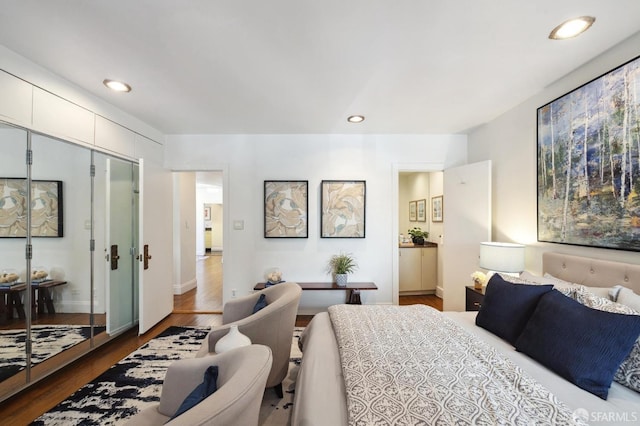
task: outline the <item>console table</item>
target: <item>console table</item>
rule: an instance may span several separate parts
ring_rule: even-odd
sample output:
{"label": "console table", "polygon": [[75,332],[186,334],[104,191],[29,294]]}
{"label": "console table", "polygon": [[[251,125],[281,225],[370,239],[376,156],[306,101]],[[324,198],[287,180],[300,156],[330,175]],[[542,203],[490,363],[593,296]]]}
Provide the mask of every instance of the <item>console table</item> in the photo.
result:
{"label": "console table", "polygon": [[[335,283],[327,282],[295,282],[304,290],[342,290],[347,291],[347,304],[361,304],[360,291],[363,290],[378,290],[377,286],[372,282],[348,282],[346,286],[339,286]],[[262,282],[254,285],[254,290],[261,290],[265,288],[266,283]]]}

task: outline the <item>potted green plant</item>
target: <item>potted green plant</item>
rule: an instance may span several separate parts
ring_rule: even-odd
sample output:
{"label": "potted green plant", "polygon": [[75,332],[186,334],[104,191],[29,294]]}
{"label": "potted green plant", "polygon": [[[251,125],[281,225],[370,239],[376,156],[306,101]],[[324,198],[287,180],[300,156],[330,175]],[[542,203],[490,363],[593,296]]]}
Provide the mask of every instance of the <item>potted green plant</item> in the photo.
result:
{"label": "potted green plant", "polygon": [[332,256],[329,261],[328,268],[328,272],[334,275],[337,285],[342,287],[346,286],[348,274],[354,272],[357,268],[357,264],[353,255],[346,253],[341,253]]}
{"label": "potted green plant", "polygon": [[428,231],[423,231],[421,228],[417,227],[412,228],[414,229],[409,229],[408,232],[411,235],[413,243],[417,245],[424,245],[425,239],[429,237],[427,236],[429,235]]}

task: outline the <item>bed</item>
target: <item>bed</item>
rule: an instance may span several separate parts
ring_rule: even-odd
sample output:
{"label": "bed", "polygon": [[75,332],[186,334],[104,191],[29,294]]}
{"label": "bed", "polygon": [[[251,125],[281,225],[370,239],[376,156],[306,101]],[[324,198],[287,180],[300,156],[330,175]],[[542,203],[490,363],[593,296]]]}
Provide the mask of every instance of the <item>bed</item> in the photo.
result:
{"label": "bed", "polygon": [[[570,382],[536,360],[516,350],[514,344],[475,324],[477,312],[439,312],[423,306],[350,306],[340,305],[315,316],[305,330],[301,342],[303,357],[297,379],[292,419],[292,425],[414,424],[637,424],[640,420],[640,393],[615,381],[611,384],[605,399]],[[640,291],[640,266],[554,253],[544,253],[543,272],[553,277],[556,290],[563,281],[585,285],[593,292],[609,297],[613,291],[632,305],[638,302]],[[376,350],[387,351],[391,356],[380,362],[380,354],[370,354]],[[488,382],[487,375],[498,376],[499,382]],[[332,321],[341,326],[335,332]],[[539,284],[551,282],[546,277]]]}

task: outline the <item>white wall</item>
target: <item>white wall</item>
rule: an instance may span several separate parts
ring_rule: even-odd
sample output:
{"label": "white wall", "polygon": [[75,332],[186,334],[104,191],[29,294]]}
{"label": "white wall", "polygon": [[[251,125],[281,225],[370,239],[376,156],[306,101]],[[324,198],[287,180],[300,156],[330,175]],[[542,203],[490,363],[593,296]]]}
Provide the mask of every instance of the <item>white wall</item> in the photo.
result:
{"label": "white wall", "polygon": [[223,227],[223,204],[210,204],[212,220],[211,221],[211,228],[212,236],[211,247],[212,251],[223,251],[223,236],[224,232]]}
{"label": "white wall", "polygon": [[196,233],[201,230],[197,227],[196,212],[196,196],[195,173],[173,173],[174,193],[173,205],[174,213],[174,221],[173,280],[174,294],[181,294],[196,287]]}
{"label": "white wall", "polygon": [[[439,245],[443,243],[443,222],[435,222],[431,221],[431,200],[427,199],[427,205],[428,217],[430,234],[428,240]],[[429,172],[429,182],[430,186],[429,191],[431,198],[438,196],[443,195],[443,172]],[[442,250],[439,248],[437,259],[437,282],[436,295],[443,297],[443,261]],[[443,196],[443,203],[445,198]]]}
{"label": "white wall", "polygon": [[526,244],[526,269],[535,272],[541,272],[541,253],[548,251],[552,251],[598,258],[636,263],[640,263],[639,253],[537,242],[536,123],[537,108],[599,76],[637,56],[640,43],[640,32],[589,63],[559,80],[537,96],[531,98],[489,123],[476,129],[469,134],[469,162],[491,159],[493,164],[493,200],[492,204],[493,216],[492,240],[501,241],[513,241]]}
{"label": "white wall", "polygon": [[[379,291],[363,292],[362,297],[365,303],[391,303],[393,278],[392,259],[397,246],[397,188],[393,189],[394,169],[399,164],[427,163],[448,166],[463,164],[466,160],[466,136],[462,135],[169,135],[166,140],[165,165],[174,170],[224,170],[225,193],[224,211],[226,226],[224,233],[224,301],[228,300],[234,288],[238,295],[249,294],[256,282],[264,281],[266,271],[274,267],[280,267],[285,279],[295,281],[327,281],[331,278],[325,271],[329,256],[340,251],[353,252],[360,266],[352,277],[353,281],[373,281],[379,286]],[[319,188],[322,179],[366,179],[366,239],[324,239],[319,237]],[[309,239],[265,239],[263,225],[263,181],[280,179],[309,180]],[[301,312],[317,312],[332,304],[344,302],[344,292],[304,292],[301,302]],[[233,229],[233,223],[244,222],[244,230]]]}
{"label": "white wall", "polygon": [[[435,222],[431,221],[431,199],[427,199],[427,212],[430,234],[428,240],[435,243],[439,244],[442,242],[443,232],[443,222]],[[429,189],[430,197],[443,196],[443,172],[429,172]],[[441,284],[441,278],[437,281]],[[444,196],[443,201],[444,203]]]}

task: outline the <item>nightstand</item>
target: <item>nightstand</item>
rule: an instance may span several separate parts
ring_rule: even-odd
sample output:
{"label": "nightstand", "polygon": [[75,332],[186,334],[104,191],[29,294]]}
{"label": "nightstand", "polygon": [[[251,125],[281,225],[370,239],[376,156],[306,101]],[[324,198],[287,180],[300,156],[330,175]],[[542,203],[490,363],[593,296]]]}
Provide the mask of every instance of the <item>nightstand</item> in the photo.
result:
{"label": "nightstand", "polygon": [[486,287],[484,287],[481,289],[475,289],[474,286],[466,286],[466,311],[479,311],[483,301]]}

